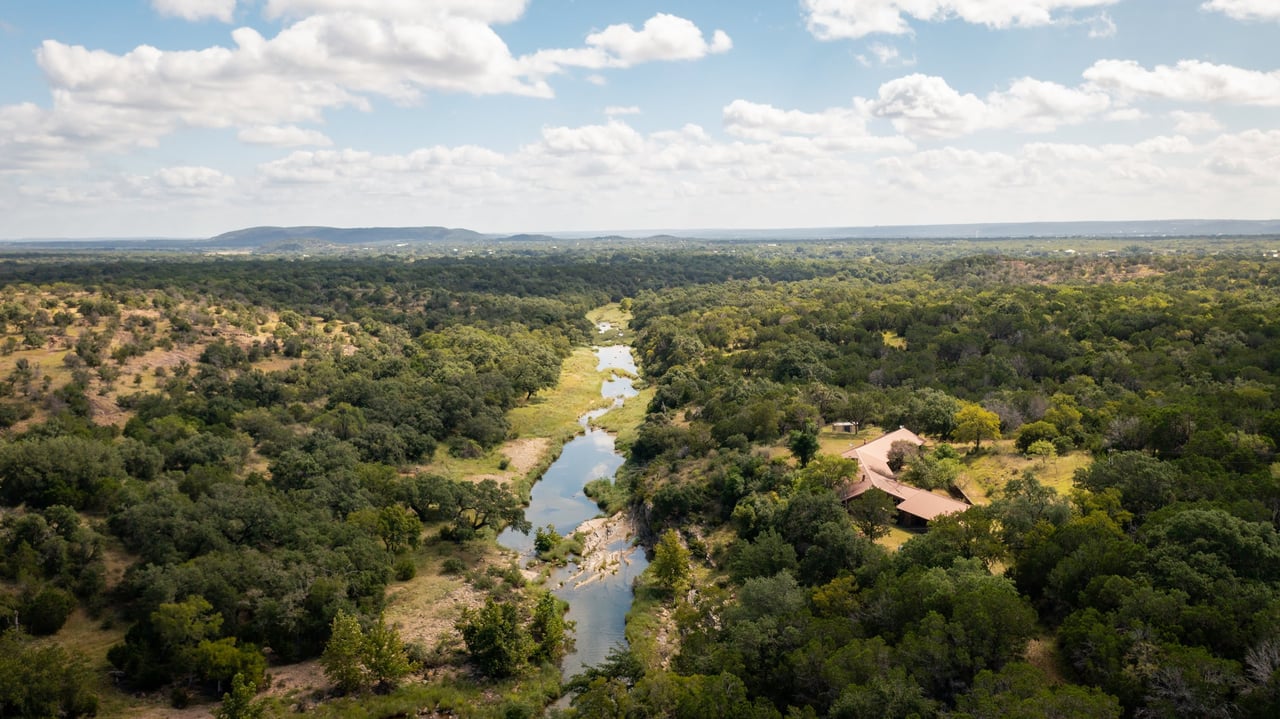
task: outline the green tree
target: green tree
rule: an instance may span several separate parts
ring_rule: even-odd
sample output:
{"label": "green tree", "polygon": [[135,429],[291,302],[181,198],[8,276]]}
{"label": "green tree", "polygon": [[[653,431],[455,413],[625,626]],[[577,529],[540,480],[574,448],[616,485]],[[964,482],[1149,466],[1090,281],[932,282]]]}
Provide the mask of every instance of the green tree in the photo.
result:
{"label": "green tree", "polygon": [[653,563],[649,566],[658,587],[667,592],[673,594],[686,586],[692,576],[690,552],[682,543],[676,530],[668,529],[661,537],[655,549]]}
{"label": "green tree", "polygon": [[365,647],[364,636],[356,616],[341,610],[332,621],[330,638],[326,644],[320,659],[325,675],[341,693],[353,693],[363,688],[368,683],[368,673],[363,663]]}
{"label": "green tree", "polygon": [[843,458],[837,455],[822,454],[814,457],[802,468],[795,472],[795,478],[798,485],[803,488],[835,489],[857,476],[858,465],[856,460]]}
{"label": "green tree", "polygon": [[1038,421],[1022,425],[1018,430],[1015,445],[1019,451],[1026,453],[1032,444],[1042,441],[1051,442],[1060,435],[1059,429],[1048,421]]}
{"label": "green tree", "polygon": [[96,715],[98,706],[98,698],[91,688],[96,683],[81,657],[69,654],[58,645],[34,645],[17,631],[7,631],[0,635],[0,716],[25,718],[64,717],[71,719]]}
{"label": "green tree", "polygon": [[781,571],[785,571],[795,574],[799,567],[796,552],[793,546],[774,530],[770,528],[761,533],[753,541],[741,543],[737,546],[729,563],[730,572],[740,581],[755,577],[772,576]]}
{"label": "green tree", "polygon": [[376,684],[377,688],[384,691],[395,687],[402,679],[413,671],[413,664],[409,658],[404,644],[399,634],[394,628],[387,625],[383,617],[379,617],[377,622],[372,625],[364,637],[361,648],[361,659],[367,678]]}
{"label": "green tree", "polygon": [[1000,438],[1000,417],[995,413],[987,410],[976,404],[965,404],[955,415],[952,436],[962,442],[973,441],[975,451],[979,449],[982,439],[990,439],[994,440]]}
{"label": "green tree", "polygon": [[855,526],[868,538],[874,540],[889,533],[891,525],[897,517],[897,505],[892,496],[876,488],[872,488],[849,502],[848,507],[851,518]]}
{"label": "green tree", "polygon": [[817,430],[815,426],[810,425],[803,429],[791,431],[788,442],[788,448],[796,458],[802,468],[807,466],[817,453],[820,447]]}
{"label": "green tree", "polygon": [[532,640],[522,628],[517,608],[513,603],[497,602],[491,596],[480,610],[465,610],[457,625],[471,657],[485,674],[496,677],[503,677],[515,674],[530,656]]}
{"label": "green tree", "polygon": [[263,703],[255,699],[257,687],[254,683],[248,680],[241,674],[236,674],[232,679],[230,692],[223,694],[221,705],[213,713],[214,719],[262,719],[265,715],[265,707]]}
{"label": "green tree", "polygon": [[566,652],[565,621],[563,615],[564,607],[561,602],[548,592],[544,592],[538,597],[530,626],[530,634],[535,646],[533,658],[538,661],[549,661],[557,664]]}
{"label": "green tree", "polygon": [[950,716],[958,719],[1119,719],[1122,712],[1119,700],[1095,688],[1069,685],[1053,686],[1042,671],[1026,663],[1015,662],[1007,665],[998,672],[985,670],[978,674],[971,691],[957,698],[957,711]]}

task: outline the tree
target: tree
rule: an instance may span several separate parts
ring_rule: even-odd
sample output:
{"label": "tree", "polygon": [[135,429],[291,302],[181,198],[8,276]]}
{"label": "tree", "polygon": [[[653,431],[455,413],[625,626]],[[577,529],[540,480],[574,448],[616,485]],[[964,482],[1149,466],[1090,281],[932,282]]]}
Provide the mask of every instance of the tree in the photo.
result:
{"label": "tree", "polygon": [[798,570],[797,556],[794,548],[772,528],[760,533],[752,542],[738,544],[729,563],[729,569],[736,579],[743,580],[755,577],[772,576],[784,570],[793,574]]}
{"label": "tree", "polygon": [[1015,442],[1017,449],[1026,454],[1031,445],[1041,441],[1051,442],[1060,435],[1058,427],[1044,420],[1026,424],[1019,428]]}
{"label": "tree", "polygon": [[997,672],[985,669],[977,675],[971,692],[957,698],[957,712],[951,716],[958,719],[1119,719],[1122,712],[1118,699],[1092,687],[1080,687],[1071,685],[1053,686],[1041,670],[1023,662],[1012,662]]}
{"label": "tree", "polygon": [[535,645],[533,659],[558,663],[566,651],[565,622],[563,615],[564,608],[561,602],[548,592],[544,592],[539,596],[534,610],[530,628],[531,637]]}
{"label": "tree", "polygon": [[963,442],[972,440],[974,444],[974,451],[979,450],[982,439],[1000,439],[1000,420],[998,415],[975,404],[965,404],[955,415],[954,420],[955,426],[951,435],[956,439]]}
{"label": "tree", "polygon": [[654,559],[650,567],[659,588],[673,594],[686,585],[691,577],[690,553],[688,549],[684,546],[675,530],[668,529],[661,537],[655,549]]}
{"label": "tree", "polygon": [[489,676],[502,677],[514,675],[528,659],[532,643],[528,634],[522,629],[517,608],[514,604],[497,602],[491,596],[479,611],[469,609],[465,610],[457,625],[473,661]]}
{"label": "tree", "polygon": [[872,488],[849,502],[848,507],[854,525],[868,538],[873,540],[886,535],[897,514],[897,505],[889,494],[876,488]]}
{"label": "tree", "polygon": [[803,468],[795,472],[796,483],[802,487],[828,489],[835,489],[857,475],[858,465],[856,460],[843,458],[837,455],[822,454],[815,457]]}
{"label": "tree", "polygon": [[32,643],[16,631],[7,631],[0,635],[0,717],[64,717],[71,719],[96,715],[98,706],[98,698],[91,689],[96,683],[81,657],[70,655],[58,645],[41,646]]}
{"label": "tree", "polygon": [[333,682],[338,691],[344,693],[353,693],[364,687],[368,679],[368,673],[363,663],[364,647],[364,637],[357,618],[348,612],[340,611],[332,621],[330,638],[325,647],[320,659],[326,677]]}
{"label": "tree", "polygon": [[816,427],[811,425],[801,430],[792,430],[788,442],[788,447],[799,463],[802,468],[807,466],[817,453],[820,446]]}
{"label": "tree", "polygon": [[228,693],[223,694],[222,703],[213,713],[214,719],[262,719],[265,715],[265,708],[263,703],[255,700],[257,687],[241,674],[237,674],[232,678],[231,688]]}
{"label": "tree", "polygon": [[906,440],[895,440],[888,451],[886,460],[890,470],[896,473],[922,453],[922,447],[913,442]]}
{"label": "tree", "polygon": [[366,675],[370,681],[374,682],[379,690],[388,690],[395,687],[402,679],[413,671],[413,665],[408,656],[405,646],[398,633],[394,628],[387,625],[383,617],[379,617],[377,622],[373,624],[365,635],[361,650],[361,659]]}

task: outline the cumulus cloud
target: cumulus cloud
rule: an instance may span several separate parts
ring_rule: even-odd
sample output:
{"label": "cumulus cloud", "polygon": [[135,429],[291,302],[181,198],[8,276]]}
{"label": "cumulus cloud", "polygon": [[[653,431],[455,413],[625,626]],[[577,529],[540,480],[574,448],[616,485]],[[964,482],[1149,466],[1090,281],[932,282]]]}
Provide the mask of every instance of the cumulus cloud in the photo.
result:
{"label": "cumulus cloud", "polygon": [[1120,0],[802,0],[809,31],[822,40],[859,38],[872,34],[907,34],[911,32],[910,20],[936,22],[956,18],[971,23],[996,28],[1043,26],[1059,21],[1058,12],[1111,5]]}
{"label": "cumulus cloud", "polygon": [[[49,82],[54,103],[46,110],[16,106],[0,108],[12,128],[0,142],[0,170],[76,163],[84,152],[154,144],[161,137],[183,127],[236,128],[243,141],[288,146],[328,144],[325,137],[286,126],[321,121],[327,112],[339,108],[371,109],[373,96],[404,104],[416,103],[427,92],[452,92],[479,95],[508,94],[547,98],[554,94],[546,78],[573,68],[623,68],[649,61],[692,60],[730,49],[732,42],[721,30],[707,38],[690,20],[666,14],[654,15],[640,29],[616,24],[586,36],[583,48],[546,50],[517,58],[491,25],[519,18],[527,0],[387,0],[375,3],[358,0],[268,0],[263,13],[288,21],[272,38],[246,26],[231,32],[232,45],[171,52],[144,45],[121,54],[46,39],[35,55]],[[167,12],[229,18],[235,4],[209,0],[155,0]]]}
{"label": "cumulus cloud", "polygon": [[1170,116],[1175,122],[1174,128],[1176,132],[1186,135],[1200,135],[1219,131],[1223,129],[1221,124],[1211,113],[1180,111],[1171,111]]}
{"label": "cumulus cloud", "polygon": [[1076,124],[1105,112],[1112,104],[1107,94],[1094,90],[1069,88],[1055,83],[1028,78],[1017,79],[1007,91],[989,93],[985,99],[955,90],[943,78],[916,73],[881,85],[877,99],[861,101],[872,115],[889,120],[901,132],[910,136],[954,137],[990,129],[1013,129],[1024,132],[1047,132],[1065,124]]}
{"label": "cumulus cloud", "polygon": [[641,114],[641,109],[636,106],[607,106],[604,111],[605,114],[609,116],[630,115]]}
{"label": "cumulus cloud", "polygon": [[877,42],[869,44],[868,49],[869,54],[859,54],[855,56],[859,63],[866,67],[870,67],[874,65],[887,66],[911,66],[916,64],[915,58],[903,58],[898,48]]}
{"label": "cumulus cloud", "polygon": [[521,18],[528,4],[528,0],[378,0],[374,2],[367,0],[268,0],[263,13],[269,18],[303,18],[320,14],[332,14],[353,13],[390,20],[413,21],[424,21],[443,16],[464,17],[488,24],[511,22]]}
{"label": "cumulus cloud", "polygon": [[1272,0],[1209,0],[1201,5],[1203,9],[1222,13],[1237,20],[1280,20],[1280,4]]}
{"label": "cumulus cloud", "polygon": [[600,32],[589,35],[586,40],[588,45],[604,51],[625,65],[661,60],[689,60],[702,58],[707,55],[727,52],[733,45],[728,35],[721,30],[715,31],[710,42],[705,39],[701,30],[693,23],[687,19],[663,13],[659,13],[645,22],[641,29],[637,30],[626,24],[612,25]]}
{"label": "cumulus cloud", "polygon": [[817,113],[780,109],[770,105],[755,103],[740,99],[723,108],[723,121],[727,131],[734,136],[756,141],[780,143],[789,137],[804,137],[813,139],[823,150],[845,152],[900,152],[913,150],[916,146],[909,140],[900,136],[875,136],[869,133],[867,127],[868,114],[860,107],[830,109]]}
{"label": "cumulus cloud", "polygon": [[265,145],[281,147],[317,146],[329,146],[333,144],[329,137],[318,131],[306,129],[291,125],[287,126],[268,126],[249,127],[240,131],[237,136],[240,141],[248,144]]}
{"label": "cumulus cloud", "polygon": [[692,21],[673,15],[660,13],[647,20],[639,31],[628,24],[617,24],[587,35],[584,48],[543,50],[520,60],[531,74],[544,76],[557,73],[571,67],[590,69],[625,68],[646,62],[695,60],[729,51],[732,47],[732,40],[723,30],[715,30],[709,41]]}
{"label": "cumulus cloud", "polygon": [[1149,70],[1132,60],[1100,60],[1084,72],[1084,77],[1098,87],[1124,97],[1146,97],[1183,102],[1217,102],[1274,107],[1280,106],[1280,71],[1264,72],[1194,60],[1183,60],[1173,66],[1159,65]]}
{"label": "cumulus cloud", "polygon": [[155,174],[155,181],[165,188],[187,192],[198,192],[226,187],[234,184],[234,180],[220,171],[211,168],[199,166],[178,166],[159,169]]}
{"label": "cumulus cloud", "polygon": [[236,0],[151,0],[152,8],[162,15],[176,17],[191,21],[196,21],[208,19],[215,19],[228,23],[232,22],[236,5]]}
{"label": "cumulus cloud", "polygon": [[1275,186],[1280,175],[1280,131],[1274,130],[1265,131],[1255,129],[1232,135],[1223,135],[1210,142],[1206,148],[1205,167],[1216,175],[1224,175],[1242,178],[1251,183]]}

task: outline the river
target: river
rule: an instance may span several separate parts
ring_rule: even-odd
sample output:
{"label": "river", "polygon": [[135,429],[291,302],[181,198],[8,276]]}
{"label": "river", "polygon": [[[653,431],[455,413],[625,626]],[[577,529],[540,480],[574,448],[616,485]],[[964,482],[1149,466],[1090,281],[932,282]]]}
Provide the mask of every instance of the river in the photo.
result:
{"label": "river", "polygon": [[[601,551],[608,552],[614,561],[602,571],[583,571],[575,562],[553,572],[548,582],[553,594],[570,604],[567,619],[575,624],[575,649],[562,660],[562,675],[567,678],[605,659],[610,648],[625,643],[625,618],[632,602],[632,581],[648,566],[643,550],[632,546],[628,539],[622,537],[607,545]],[[613,408],[609,407],[590,412],[579,419],[585,432],[564,445],[559,457],[533,487],[526,517],[535,528],[551,524],[560,535],[569,536],[584,523],[600,514],[599,508],[583,491],[584,484],[599,478],[612,478],[625,459],[616,452],[613,435],[590,426],[590,422]],[[611,376],[603,383],[602,396],[614,399],[614,408],[637,394],[630,377],[611,370],[634,374],[637,370],[629,345],[595,347],[598,372],[610,372]],[[498,536],[498,543],[519,553],[522,564],[533,557],[533,534],[525,535],[507,529]]]}

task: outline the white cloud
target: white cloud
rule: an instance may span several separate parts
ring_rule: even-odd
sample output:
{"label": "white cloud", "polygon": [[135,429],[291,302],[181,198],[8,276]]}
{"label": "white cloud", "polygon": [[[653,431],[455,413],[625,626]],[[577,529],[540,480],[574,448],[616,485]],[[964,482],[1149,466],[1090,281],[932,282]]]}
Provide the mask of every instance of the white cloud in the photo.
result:
{"label": "white cloud", "polygon": [[864,53],[855,56],[859,63],[866,67],[870,67],[877,64],[881,66],[912,66],[916,64],[916,58],[903,58],[898,48],[893,46],[875,42],[868,46],[870,57]]}
{"label": "white cloud", "polygon": [[[706,38],[693,22],[672,15],[656,14],[639,30],[620,24],[587,36],[584,48],[547,50],[516,58],[490,24],[517,19],[525,8],[526,0],[387,0],[376,3],[353,0],[269,0],[264,11],[270,17],[295,19],[270,38],[247,26],[232,31],[233,46],[170,52],[143,45],[121,55],[46,39],[36,55],[50,85],[53,104],[47,111],[21,106],[0,107],[8,122],[22,124],[0,140],[0,171],[81,162],[83,153],[156,143],[160,137],[184,127],[237,128],[245,141],[284,145],[328,144],[319,133],[262,129],[322,121],[326,112],[339,108],[371,109],[370,97],[384,97],[401,104],[417,103],[426,92],[453,92],[477,95],[508,94],[547,98],[554,94],[545,78],[572,67],[621,68],[656,60],[690,60],[730,49],[731,41],[721,30]],[[213,5],[167,1],[173,10],[211,9]]]}
{"label": "white cloud", "polygon": [[186,192],[199,192],[207,190],[223,188],[235,184],[232,178],[217,170],[208,167],[192,166],[179,166],[159,169],[155,175],[155,181],[160,185],[168,189]]}
{"label": "white cloud", "polygon": [[707,55],[727,52],[733,45],[728,35],[719,29],[715,31],[710,42],[705,41],[701,30],[693,23],[687,19],[663,13],[659,13],[646,21],[639,31],[626,24],[612,25],[599,32],[589,35],[586,41],[588,45],[601,49],[625,65],[630,65],[659,60],[689,60],[702,58]]}
{"label": "white cloud", "polygon": [[541,147],[553,154],[589,153],[596,155],[619,155],[635,153],[643,146],[643,137],[626,123],[612,119],[607,125],[591,125],[575,128],[563,127],[543,128]]}
{"label": "white cloud", "polygon": [[876,99],[862,102],[873,115],[890,120],[899,131],[910,136],[953,137],[991,129],[1012,129],[1024,132],[1049,132],[1061,125],[1079,123],[1105,112],[1112,105],[1109,96],[1095,90],[1069,88],[1055,83],[1026,78],[1016,80],[1007,91],[989,93],[985,99],[956,91],[942,77],[913,74],[883,84]]}
{"label": "white cloud", "polygon": [[405,21],[425,21],[444,16],[463,17],[488,24],[512,22],[520,18],[528,4],[528,0],[268,0],[263,13],[269,18],[305,18],[313,15],[353,13],[383,19]]}
{"label": "white cloud", "polygon": [[583,48],[542,50],[520,60],[532,75],[543,76],[562,72],[565,67],[575,67],[588,69],[625,68],[646,62],[696,60],[712,54],[724,53],[732,48],[732,40],[723,30],[715,30],[709,42],[698,27],[687,19],[663,13],[659,13],[647,20],[639,31],[628,24],[617,24],[588,35]]}
{"label": "white cloud", "polygon": [[363,224],[372,211],[386,224],[442,223],[485,230],[576,229],[691,226],[775,226],[796,216],[813,225],[1013,221],[1076,217],[1109,218],[1203,216],[1257,217],[1269,211],[1280,185],[1280,131],[1249,131],[1196,142],[1183,135],[1158,136],[1130,144],[1035,142],[998,151],[946,145],[916,151],[908,142],[872,156],[831,150],[830,137],[859,130],[859,106],[809,113],[738,102],[726,109],[726,123],[772,129],[767,137],[718,139],[696,125],[643,134],[621,122],[547,128],[533,142],[507,153],[476,146],[432,146],[401,154],[378,154],[354,149],[298,151],[259,166],[255,175],[228,178],[209,168],[170,168],[110,182],[24,184],[12,193],[11,224],[43,216],[42,233],[56,233],[66,217],[95,218],[95,227],[139,227],[138,218],[182,217],[183,228],[210,228],[208,234],[271,217],[274,223]]}
{"label": "white cloud", "polygon": [[604,113],[609,116],[631,115],[640,114],[642,110],[636,106],[608,106],[604,109]]}
{"label": "white cloud", "polygon": [[267,125],[248,127],[240,131],[237,136],[240,141],[250,144],[267,145],[282,147],[315,146],[329,146],[333,143],[327,136],[318,131],[301,128],[293,125],[285,126],[274,126]]}
{"label": "white cloud", "polygon": [[1265,131],[1255,129],[1232,135],[1223,135],[1210,142],[1206,149],[1205,166],[1216,175],[1225,175],[1243,178],[1246,182],[1274,186],[1280,178],[1280,131],[1275,130]]}
{"label": "white cloud", "polygon": [[160,14],[170,16],[177,17],[190,21],[197,21],[207,19],[216,19],[226,23],[232,23],[236,6],[236,0],[151,0],[152,7]]}
{"label": "white cloud", "polygon": [[1115,122],[1134,122],[1146,119],[1150,116],[1140,109],[1131,107],[1126,107],[1111,111],[1105,115],[1105,119]]}
{"label": "white cloud", "polygon": [[1171,111],[1170,116],[1175,122],[1174,128],[1176,132],[1186,135],[1200,135],[1220,131],[1223,127],[1211,113],[1180,111]]}
{"label": "white cloud", "polygon": [[1114,37],[1118,31],[1118,27],[1108,13],[1103,12],[1085,19],[1085,24],[1089,26],[1089,37],[1095,39]]}
{"label": "white cloud", "polygon": [[804,147],[803,143],[795,143],[796,136],[810,138],[816,148],[831,152],[908,152],[916,149],[912,141],[900,136],[872,136],[866,128],[868,116],[864,107],[835,108],[816,113],[781,109],[765,104],[754,103],[740,99],[723,108],[723,120],[727,131],[732,135],[750,140],[783,144],[789,143],[793,150]]}
{"label": "white cloud", "polygon": [[802,0],[809,31],[822,40],[859,38],[872,34],[907,34],[911,32],[910,19],[933,22],[957,18],[967,22],[997,28],[1042,26],[1058,21],[1057,12],[1111,5],[1120,0]]}
{"label": "white cloud", "polygon": [[1150,71],[1132,60],[1100,60],[1084,72],[1084,77],[1095,85],[1112,93],[1124,97],[1148,97],[1181,102],[1218,102],[1275,107],[1280,105],[1280,71],[1263,72],[1193,60],[1182,60],[1174,66],[1158,65]]}
{"label": "white cloud", "polygon": [[1209,0],[1200,6],[1206,10],[1221,12],[1237,20],[1280,20],[1280,4],[1273,0]]}

